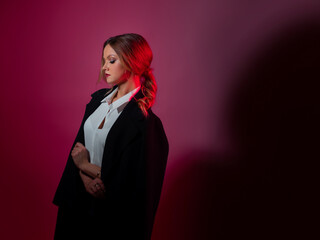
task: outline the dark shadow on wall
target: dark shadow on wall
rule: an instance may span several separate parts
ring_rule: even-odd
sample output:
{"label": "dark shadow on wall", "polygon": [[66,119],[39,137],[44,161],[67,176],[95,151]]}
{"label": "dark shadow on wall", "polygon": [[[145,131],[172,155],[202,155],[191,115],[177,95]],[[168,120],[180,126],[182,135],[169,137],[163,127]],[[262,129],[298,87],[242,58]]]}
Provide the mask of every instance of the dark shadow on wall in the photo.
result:
{"label": "dark shadow on wall", "polygon": [[272,40],[248,63],[248,67],[237,81],[239,85],[235,90],[231,102],[230,112],[231,128],[238,146],[238,163],[241,179],[241,193],[242,197],[239,202],[238,226],[234,226],[241,236],[251,239],[287,239],[299,237],[304,240],[308,236],[314,236],[315,230],[315,208],[318,204],[315,199],[317,186],[316,178],[318,174],[316,168],[319,158],[319,134],[318,130],[319,118],[320,45],[320,21],[313,20],[305,22],[300,22],[284,30]]}
{"label": "dark shadow on wall", "polygon": [[318,102],[320,74],[320,23],[313,20],[308,22],[300,22],[283,31],[267,43],[246,65],[247,66],[237,78],[238,85],[231,94],[228,110],[229,110],[230,127],[236,146],[236,155],[229,156],[194,150],[188,151],[181,159],[183,166],[175,171],[165,196],[158,211],[158,221],[154,229],[153,240],[162,239],[188,240],[195,239],[289,239],[293,238],[308,239],[316,234],[316,210],[319,202],[317,197],[319,188],[316,180],[318,175],[317,163],[319,159],[319,106]]}

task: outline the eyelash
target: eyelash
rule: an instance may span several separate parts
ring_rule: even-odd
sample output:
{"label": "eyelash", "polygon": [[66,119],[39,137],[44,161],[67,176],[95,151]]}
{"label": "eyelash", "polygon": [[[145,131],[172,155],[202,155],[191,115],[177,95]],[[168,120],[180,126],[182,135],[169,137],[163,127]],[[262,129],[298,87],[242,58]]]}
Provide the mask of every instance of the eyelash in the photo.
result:
{"label": "eyelash", "polygon": [[[114,64],[116,60],[117,59],[112,59],[114,60],[110,60],[109,63]],[[103,61],[106,63],[106,60]]]}

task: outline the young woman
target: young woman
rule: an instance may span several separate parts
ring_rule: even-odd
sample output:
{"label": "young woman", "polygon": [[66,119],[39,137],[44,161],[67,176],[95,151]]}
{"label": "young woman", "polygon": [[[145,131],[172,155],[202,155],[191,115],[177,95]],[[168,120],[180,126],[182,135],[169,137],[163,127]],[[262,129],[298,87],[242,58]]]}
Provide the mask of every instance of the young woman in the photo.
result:
{"label": "young woman", "polygon": [[59,207],[55,233],[55,239],[93,239],[97,237],[101,239],[150,239],[154,219],[160,196],[166,165],[168,153],[168,142],[161,121],[151,110],[155,97],[157,88],[155,79],[150,68],[153,56],[150,47],[144,38],[137,34],[123,34],[108,39],[103,45],[102,64],[100,79],[104,78],[112,88],[99,90],[92,94],[92,99],[87,105],[80,129],[75,140],[53,201]]}

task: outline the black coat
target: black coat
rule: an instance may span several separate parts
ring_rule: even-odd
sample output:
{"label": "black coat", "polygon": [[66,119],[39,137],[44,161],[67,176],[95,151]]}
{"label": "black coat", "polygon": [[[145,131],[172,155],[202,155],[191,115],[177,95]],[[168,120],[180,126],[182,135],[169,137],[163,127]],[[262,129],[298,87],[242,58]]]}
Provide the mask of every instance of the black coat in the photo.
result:
{"label": "black coat", "polygon": [[[106,198],[103,200],[94,198],[86,192],[82,181],[79,175],[79,171],[73,162],[70,151],[66,166],[54,197],[53,203],[60,207],[84,211],[91,215],[102,223],[106,239],[150,239],[153,224],[156,211],[159,201],[168,155],[168,142],[160,119],[149,108],[147,117],[144,116],[137,103],[136,100],[142,97],[141,89],[129,102],[110,130],[106,139],[101,169],[101,178],[105,186],[106,192]],[[72,147],[73,148],[76,142],[84,144],[84,135],[83,126],[85,121],[97,108],[100,104],[101,100],[106,96],[107,89],[101,89],[92,94],[92,100],[87,104],[85,112],[79,131]]]}

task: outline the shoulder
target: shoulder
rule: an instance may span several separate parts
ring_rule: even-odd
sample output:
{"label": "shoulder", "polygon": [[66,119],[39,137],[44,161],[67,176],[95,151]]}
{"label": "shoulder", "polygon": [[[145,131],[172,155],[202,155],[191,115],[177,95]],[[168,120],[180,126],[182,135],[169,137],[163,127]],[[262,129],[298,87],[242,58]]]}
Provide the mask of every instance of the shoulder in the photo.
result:
{"label": "shoulder", "polygon": [[152,146],[152,149],[156,150],[156,149],[160,150],[161,148],[162,153],[166,155],[166,158],[169,150],[169,145],[165,130],[161,120],[150,108],[148,111],[148,115],[146,118],[146,133],[147,141],[149,146]]}
{"label": "shoulder", "polygon": [[123,115],[128,116],[127,120],[132,122],[140,129],[145,131],[145,130],[149,131],[150,129],[157,128],[163,129],[162,123],[159,117],[149,108],[147,112],[149,114],[145,115],[144,115],[138,104],[135,99],[132,99],[128,104],[124,110],[122,114]]}
{"label": "shoulder", "polygon": [[161,124],[162,126],[162,123],[159,117],[153,112],[151,108],[149,108],[148,111],[148,115],[146,116],[146,120],[149,121],[154,121]]}
{"label": "shoulder", "polygon": [[92,93],[91,96],[93,98],[99,98],[105,96],[106,94],[110,89],[104,88],[102,89],[100,89]]}
{"label": "shoulder", "polygon": [[146,121],[146,123],[148,130],[153,129],[153,131],[159,132],[163,132],[164,134],[164,128],[161,119],[150,109],[148,111],[148,116],[145,117]]}
{"label": "shoulder", "polygon": [[91,94],[92,100],[100,99],[101,100],[113,91],[117,86],[116,84],[115,86],[114,86],[111,88],[103,88],[98,90]]}

